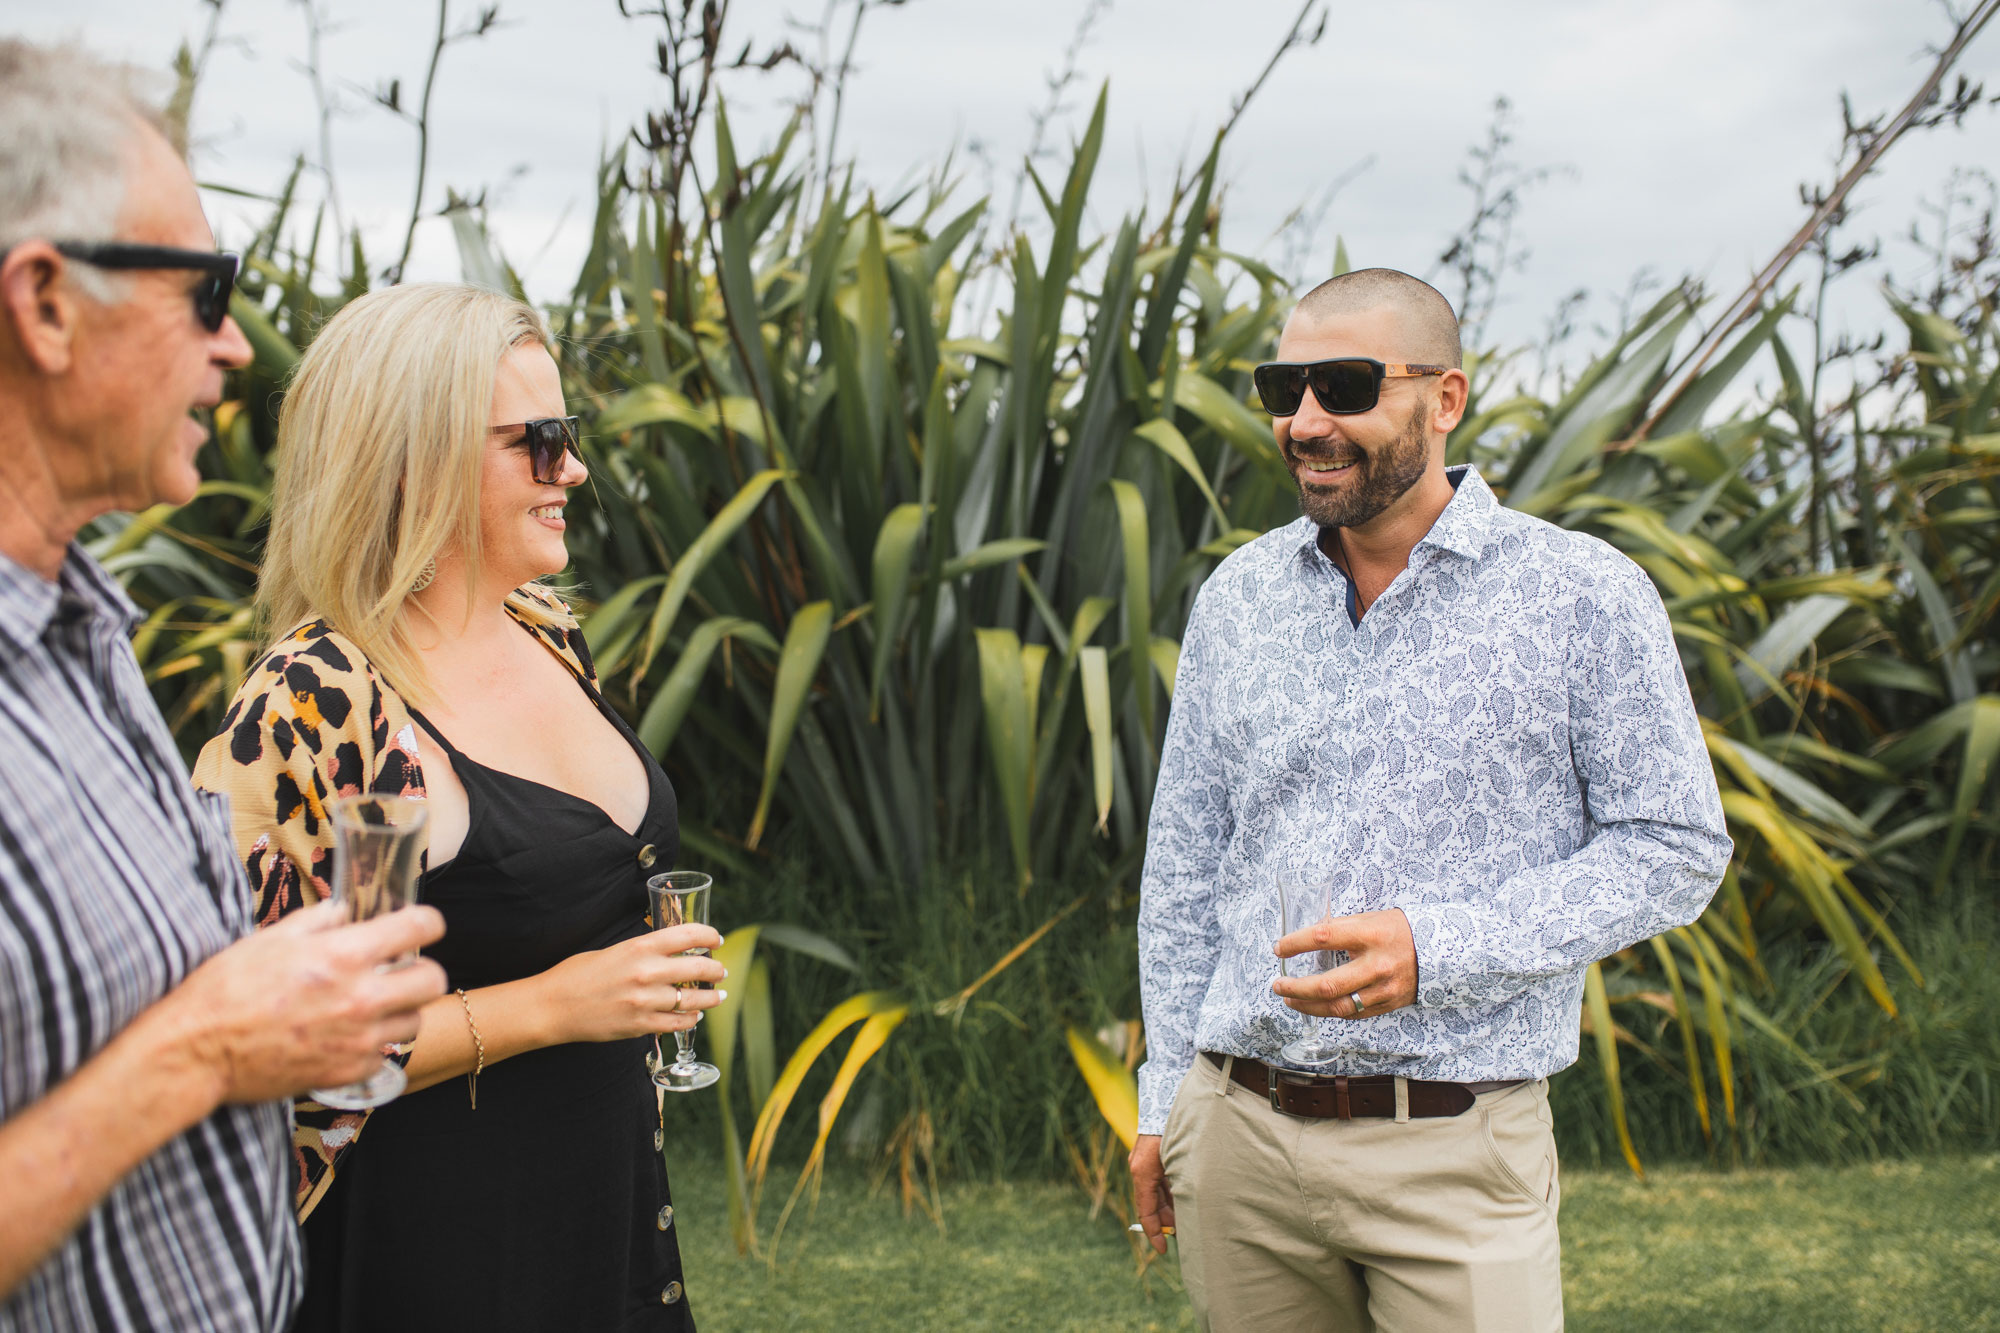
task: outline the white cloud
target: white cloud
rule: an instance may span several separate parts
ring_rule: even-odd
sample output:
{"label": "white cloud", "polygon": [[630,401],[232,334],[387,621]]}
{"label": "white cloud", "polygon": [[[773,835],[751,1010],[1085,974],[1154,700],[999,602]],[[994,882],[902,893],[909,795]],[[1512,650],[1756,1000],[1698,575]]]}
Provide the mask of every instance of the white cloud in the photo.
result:
{"label": "white cloud", "polygon": [[[1326,263],[1337,231],[1356,260],[1426,271],[1470,206],[1455,177],[1497,94],[1514,101],[1515,152],[1524,164],[1572,167],[1528,196],[1519,227],[1532,259],[1511,285],[1495,331],[1512,342],[1532,339],[1560,294],[1581,286],[1613,295],[1644,265],[1666,280],[1691,272],[1732,290],[1802,222],[1797,183],[1829,177],[1843,88],[1864,116],[1896,108],[1911,92],[1947,28],[1941,9],[1859,0],[1524,1],[1476,6],[1432,0],[1391,6],[1336,6],[1319,46],[1290,54],[1242,120],[1226,156],[1229,243],[1254,249],[1293,207],[1368,156],[1375,163],[1338,197],[1313,263]],[[493,231],[517,263],[548,249],[528,280],[544,295],[560,290],[586,244],[598,151],[664,94],[652,57],[656,26],[621,19],[609,0],[510,0],[502,30],[447,53],[436,99],[429,205],[447,188],[494,190]],[[1001,208],[1048,71],[1061,63],[1080,0],[1017,0],[1004,6],[918,0],[867,13],[840,133],[864,180],[884,188],[936,163],[954,142],[982,139],[1001,162]],[[1111,111],[1092,219],[1100,225],[1165,193],[1176,160],[1196,159],[1297,8],[1290,0],[1217,5],[1199,0],[1121,0],[1082,50],[1063,145],[1080,126],[1100,81],[1110,79]],[[197,108],[198,174],[239,187],[271,190],[315,140],[300,5],[284,0],[232,0]],[[435,12],[410,0],[325,0],[338,25],[323,53],[346,109],[335,124],[335,159],[344,201],[379,264],[393,257],[409,208],[415,136],[367,100],[366,89],[400,76],[406,104],[415,101]],[[32,37],[76,36],[103,53],[157,66],[199,32],[208,10],[192,0],[87,0],[53,9],[38,0],[0,0],[0,27]],[[1911,137],[1861,191],[1859,233],[1899,234],[1954,164],[1991,161],[2000,147],[2000,111],[1978,111],[1965,127]],[[781,126],[798,77],[743,74],[726,83],[740,141],[764,142]],[[818,18],[819,0],[741,0],[730,9],[735,39],[782,40],[788,13]],[[412,273],[457,274],[447,227],[422,224]],[[1960,67],[1974,79],[2000,74],[2000,36],[1987,34]],[[240,238],[259,208],[216,196],[212,210]],[[1844,311],[1863,323],[1881,316],[1866,283],[1850,283]],[[967,200],[981,185],[968,162]]]}

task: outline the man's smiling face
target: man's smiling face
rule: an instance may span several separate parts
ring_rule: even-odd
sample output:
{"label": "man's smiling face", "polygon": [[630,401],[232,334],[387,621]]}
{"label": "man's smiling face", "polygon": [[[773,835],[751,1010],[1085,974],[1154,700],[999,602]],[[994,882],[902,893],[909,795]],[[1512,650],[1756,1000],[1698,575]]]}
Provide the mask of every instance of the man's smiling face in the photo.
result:
{"label": "man's smiling face", "polygon": [[[1431,464],[1432,381],[1424,378],[1385,378],[1377,405],[1365,413],[1328,414],[1309,390],[1292,416],[1272,418],[1273,433],[1300,495],[1302,511],[1322,527],[1359,527],[1373,520],[1416,484]],[[1276,360],[1303,363],[1349,356],[1389,362],[1423,359],[1408,355],[1396,310],[1383,306],[1364,311],[1314,317],[1296,313],[1283,331]]]}

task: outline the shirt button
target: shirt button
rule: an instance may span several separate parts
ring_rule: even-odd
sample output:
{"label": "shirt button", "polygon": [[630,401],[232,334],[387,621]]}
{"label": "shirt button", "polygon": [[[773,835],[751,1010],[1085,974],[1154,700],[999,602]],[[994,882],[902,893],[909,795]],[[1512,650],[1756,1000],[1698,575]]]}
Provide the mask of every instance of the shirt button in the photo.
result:
{"label": "shirt button", "polygon": [[637,854],[637,863],[643,869],[651,869],[657,860],[655,845],[648,843],[641,847]]}
{"label": "shirt button", "polygon": [[671,1205],[661,1207],[657,1216],[657,1230],[666,1231],[672,1226],[673,1222],[674,1211]]}
{"label": "shirt button", "polygon": [[661,1291],[661,1301],[663,1305],[673,1305],[681,1299],[684,1290],[682,1284],[677,1281],[672,1281]]}

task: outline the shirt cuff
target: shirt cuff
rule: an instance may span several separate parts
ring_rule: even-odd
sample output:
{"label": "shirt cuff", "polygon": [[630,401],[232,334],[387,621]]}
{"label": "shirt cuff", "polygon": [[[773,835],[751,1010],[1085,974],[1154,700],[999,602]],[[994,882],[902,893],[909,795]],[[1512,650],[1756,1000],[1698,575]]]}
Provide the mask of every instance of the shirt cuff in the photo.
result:
{"label": "shirt cuff", "polygon": [[1181,1061],[1169,1061],[1160,1057],[1150,1056],[1137,1072],[1139,1113],[1136,1133],[1155,1137],[1162,1134],[1177,1092],[1192,1065],[1192,1059]]}
{"label": "shirt cuff", "polygon": [[1399,904],[1411,930],[1417,971],[1415,1006],[1434,1008],[1464,1005],[1471,997],[1470,916],[1463,906],[1451,904]]}

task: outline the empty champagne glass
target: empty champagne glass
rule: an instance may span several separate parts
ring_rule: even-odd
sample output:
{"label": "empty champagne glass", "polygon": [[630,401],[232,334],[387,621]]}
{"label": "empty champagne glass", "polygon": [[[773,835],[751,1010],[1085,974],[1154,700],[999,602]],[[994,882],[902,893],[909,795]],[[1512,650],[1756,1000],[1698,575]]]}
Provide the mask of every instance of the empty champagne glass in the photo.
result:
{"label": "empty champagne glass", "polygon": [[[428,809],[422,800],[396,796],[359,795],[332,801],[327,808],[334,834],[334,866],[331,900],[345,905],[347,918],[358,923],[414,904],[426,833]],[[389,1054],[402,1048],[390,1047],[378,1071],[363,1080],[333,1088],[311,1090],[311,1098],[323,1105],[347,1111],[377,1107],[396,1098],[407,1086],[407,1075]],[[413,952],[389,964],[383,970],[408,965],[416,957]]]}
{"label": "empty champagne glass", "polygon": [[[647,883],[654,930],[687,924],[708,924],[712,879],[706,874],[689,871],[673,871],[651,877]],[[665,1063],[655,1035],[652,1079],[660,1088],[680,1092],[704,1089],[720,1079],[718,1068],[695,1059],[691,1031],[675,1032],[677,1059],[670,1065]],[[683,989],[712,989],[711,981],[684,982]],[[687,955],[707,957],[712,952],[705,947],[686,951]]]}
{"label": "empty champagne glass", "polygon": [[[1282,870],[1277,876],[1282,936],[1313,926],[1331,917],[1333,875],[1310,868]],[[1278,1054],[1286,1064],[1296,1066],[1319,1066],[1339,1061],[1350,1053],[1329,1039],[1325,1020],[1302,1016],[1306,1025],[1306,1033],[1282,1046]],[[1332,970],[1341,958],[1335,951],[1310,950],[1279,961],[1286,977],[1300,978]]]}

